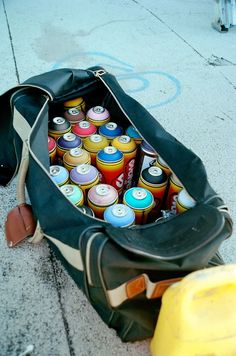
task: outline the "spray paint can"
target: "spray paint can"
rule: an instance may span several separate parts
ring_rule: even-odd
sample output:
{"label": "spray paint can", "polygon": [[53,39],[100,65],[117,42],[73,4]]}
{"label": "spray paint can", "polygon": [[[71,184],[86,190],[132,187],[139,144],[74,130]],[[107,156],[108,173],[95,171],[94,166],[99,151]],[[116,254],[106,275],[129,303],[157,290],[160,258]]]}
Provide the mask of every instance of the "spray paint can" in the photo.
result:
{"label": "spray paint can", "polygon": [[135,214],[135,220],[136,224],[145,224],[147,221],[149,213],[150,213],[154,206],[154,198],[151,192],[144,188],[138,187],[133,187],[126,191],[123,198],[123,203],[133,209]]}
{"label": "spray paint can", "polygon": [[89,164],[81,164],[71,170],[70,175],[70,181],[74,184],[78,185],[82,190],[84,194],[84,199],[86,203],[86,201],[87,191],[92,187],[95,185],[99,184],[100,180],[99,177],[99,173],[97,169],[93,166]]}
{"label": "spray paint can", "polygon": [[75,108],[79,110],[81,110],[85,112],[85,102],[83,98],[82,97],[78,97],[71,100],[67,100],[69,101],[64,102],[64,109],[67,110],[74,108]]}
{"label": "spray paint can", "polygon": [[110,115],[107,109],[101,106],[95,106],[88,110],[87,114],[86,115],[86,119],[97,127],[99,127],[107,123],[110,119]]}
{"label": "spray paint can", "polygon": [[52,137],[48,136],[48,149],[49,153],[50,165],[51,165],[55,164],[56,160],[56,142]]}
{"label": "spray paint can", "polygon": [[135,221],[135,214],[133,210],[129,207],[127,205],[121,204],[116,204],[107,208],[104,212],[104,220],[112,225],[116,227],[128,227],[133,225]]}
{"label": "spray paint can", "polygon": [[126,131],[126,135],[134,139],[134,140],[137,145],[141,144],[142,140],[142,138],[138,132],[134,127],[135,126],[130,125],[127,129]]}
{"label": "spray paint can", "polygon": [[157,154],[150,144],[149,146],[149,144],[145,141],[142,141],[141,145],[139,147],[139,160],[136,165],[135,172],[135,179],[136,183],[138,181],[142,171],[147,168],[148,168],[154,164],[156,162]]}
{"label": "spray paint can", "polygon": [[64,167],[57,165],[54,165],[50,166],[50,174],[51,178],[54,182],[56,184],[59,186],[61,186],[68,183],[69,179],[69,174],[68,170]]}
{"label": "spray paint can", "polygon": [[137,154],[137,148],[136,144],[133,139],[126,135],[123,135],[116,138],[112,141],[112,145],[122,152],[124,156],[124,190],[131,188],[134,171],[136,152]]}
{"label": "spray paint can", "polygon": [[162,169],[167,175],[168,176],[170,176],[172,172],[171,171],[169,167],[166,162],[161,158],[163,157],[158,156],[155,163],[153,164],[156,166]]}
{"label": "spray paint can", "polygon": [[182,189],[183,188],[182,184],[179,180],[174,173],[172,173],[169,180],[169,187],[167,196],[166,201],[166,209],[176,213],[176,205],[178,194]]}
{"label": "spray paint can", "polygon": [[93,124],[87,121],[82,121],[77,124],[73,126],[72,131],[73,133],[77,135],[83,140],[87,137],[88,137],[96,133],[97,129]]}
{"label": "spray paint can", "polygon": [[63,155],[71,149],[76,148],[81,148],[82,146],[82,140],[78,136],[73,133],[70,132],[70,133],[65,134],[57,139],[57,156],[61,158],[63,157]]}
{"label": "spray paint can", "polygon": [[118,193],[116,189],[110,185],[106,184],[98,184],[97,186],[93,186],[88,192],[88,196],[87,197],[88,201],[88,205],[94,212],[96,217],[103,219],[103,215],[105,210],[108,206],[116,204],[118,201]]}
{"label": "spray paint can", "polygon": [[57,139],[64,134],[65,134],[71,131],[71,126],[70,124],[65,118],[61,117],[54,117],[53,119],[49,121],[48,128],[48,130],[49,136],[53,137],[55,140]]}
{"label": "spray paint can", "polygon": [[85,115],[83,111],[79,109],[75,108],[71,108],[71,109],[66,110],[64,114],[65,119],[67,119],[70,123],[73,126],[79,122],[85,120]]}
{"label": "spray paint can", "polygon": [[189,209],[194,207],[196,205],[196,201],[191,197],[185,189],[182,189],[179,193],[177,198],[176,207],[176,212],[178,213],[182,213]]}
{"label": "spray paint can", "polygon": [[168,181],[167,175],[166,174],[162,169],[158,167],[153,166],[143,170],[141,174],[138,182],[138,186],[141,187],[148,189],[153,195],[155,203],[155,206],[153,210],[153,213],[159,213],[162,206],[163,201]]}
{"label": "spray paint can", "polygon": [[66,168],[70,171],[75,167],[81,164],[90,164],[91,162],[91,160],[90,153],[85,150],[81,148],[74,148],[64,154],[63,159],[63,163]]}
{"label": "spray paint can", "polygon": [[116,188],[120,195],[122,193],[124,181],[124,157],[123,153],[112,146],[108,146],[101,150],[97,154],[96,161],[96,165],[102,176],[102,182],[111,185]]}
{"label": "spray paint can", "polygon": [[77,206],[81,206],[83,204],[84,200],[83,193],[81,189],[78,186],[70,184],[67,184],[60,187],[60,188],[62,192],[73,204]]}
{"label": "spray paint can", "polygon": [[95,215],[92,209],[85,205],[83,205],[78,208],[85,214],[89,215],[91,217],[95,217]]}
{"label": "spray paint can", "polygon": [[86,138],[83,143],[84,145],[84,149],[88,151],[90,153],[91,159],[91,164],[95,166],[96,164],[96,158],[97,152],[106,147],[109,145],[108,140],[104,137],[98,134],[94,134]]}
{"label": "spray paint can", "polygon": [[99,134],[107,138],[108,142],[110,142],[116,137],[122,135],[123,131],[123,129],[122,127],[117,125],[116,123],[112,122],[108,122],[108,123],[99,127]]}

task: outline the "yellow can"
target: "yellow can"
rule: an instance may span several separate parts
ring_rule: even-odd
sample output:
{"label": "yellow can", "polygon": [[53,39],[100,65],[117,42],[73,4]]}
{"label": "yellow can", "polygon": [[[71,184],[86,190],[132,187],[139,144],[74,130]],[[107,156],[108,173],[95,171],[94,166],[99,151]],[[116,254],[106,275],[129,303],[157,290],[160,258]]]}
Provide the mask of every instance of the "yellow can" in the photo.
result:
{"label": "yellow can", "polygon": [[85,150],[81,148],[74,148],[64,154],[63,159],[63,163],[66,168],[70,171],[75,167],[81,164],[90,164],[91,162],[91,160],[90,153]]}
{"label": "yellow can", "polygon": [[154,165],[160,168],[165,172],[167,176],[170,176],[172,172],[171,171],[169,167],[166,162],[161,158],[163,157],[158,156]]}
{"label": "yellow can", "polygon": [[178,195],[178,194],[183,188],[182,184],[174,173],[172,173],[169,180],[169,185],[168,192],[166,200],[166,209],[169,210],[174,211],[172,212],[176,213],[176,203]]}
{"label": "yellow can", "polygon": [[95,166],[96,166],[96,156],[97,152],[101,150],[109,145],[108,141],[105,137],[98,134],[95,134],[85,138],[83,143],[84,145],[84,149],[88,151],[90,153],[91,159],[91,164]]}
{"label": "yellow can", "polygon": [[236,356],[236,264],[228,265],[214,267],[194,272],[185,277],[182,281],[174,284],[167,289],[162,298],[162,304],[155,331],[154,336],[151,342],[151,352],[152,356]]}
{"label": "yellow can", "polygon": [[71,100],[67,100],[69,101],[64,102],[64,109],[67,110],[74,108],[76,108],[76,109],[85,111],[85,102],[83,98],[82,97],[78,97]]}
{"label": "yellow can", "polygon": [[176,205],[176,212],[178,213],[182,213],[189,209],[194,207],[196,205],[196,201],[191,197],[185,189],[182,189],[179,193],[177,198]]}

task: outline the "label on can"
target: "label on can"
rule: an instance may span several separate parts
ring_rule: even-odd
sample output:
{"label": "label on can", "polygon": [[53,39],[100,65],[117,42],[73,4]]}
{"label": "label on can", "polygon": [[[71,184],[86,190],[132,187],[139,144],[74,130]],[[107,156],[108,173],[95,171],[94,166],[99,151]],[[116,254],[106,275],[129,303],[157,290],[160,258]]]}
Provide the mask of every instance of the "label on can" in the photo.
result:
{"label": "label on can", "polygon": [[119,137],[118,140],[120,143],[128,143],[132,140],[131,139],[130,137],[126,135],[123,135]]}
{"label": "label on can", "polygon": [[76,139],[76,135],[72,133],[67,133],[63,135],[63,137],[65,140],[66,141],[71,142],[75,140]]}
{"label": "label on can", "polygon": [[70,155],[74,157],[78,157],[83,155],[83,152],[81,148],[75,147],[77,148],[70,149]]}
{"label": "label on can", "polygon": [[101,196],[106,196],[109,192],[109,188],[105,185],[100,184],[100,185],[96,187],[96,193]]}
{"label": "label on can", "polygon": [[106,109],[101,106],[95,106],[93,109],[93,111],[97,114],[103,113],[105,110]]}
{"label": "label on can", "polygon": [[86,121],[80,121],[82,122],[78,122],[80,123],[78,124],[80,128],[86,128],[86,129],[90,127],[90,123]]}
{"label": "label on can", "polygon": [[62,169],[58,166],[51,166],[50,169],[50,175],[52,176],[56,176],[60,174],[61,170]]}
{"label": "label on can", "polygon": [[54,117],[52,121],[56,124],[64,124],[65,123],[65,119],[61,117],[55,117],[55,119]]}
{"label": "label on can", "polygon": [[120,206],[114,206],[112,209],[112,214],[116,217],[123,217],[127,215],[127,208],[126,206],[122,206],[118,205]]}
{"label": "label on can", "polygon": [[107,154],[113,154],[117,152],[117,149],[115,147],[111,146],[108,146],[104,148],[104,152]]}
{"label": "label on can", "polygon": [[105,125],[108,130],[115,130],[117,128],[117,124],[113,122],[110,122]]}
{"label": "label on can", "polygon": [[102,137],[100,135],[96,134],[95,134],[91,136],[90,137],[91,142],[97,143],[102,141]]}
{"label": "label on can", "polygon": [[133,190],[132,195],[135,199],[140,200],[145,199],[147,195],[147,192],[145,190],[141,189],[136,188],[138,189]]}
{"label": "label on can", "polygon": [[77,172],[83,175],[84,174],[85,174],[89,173],[91,169],[89,165],[85,164],[80,164],[82,165],[77,166],[76,171],[77,169]]}

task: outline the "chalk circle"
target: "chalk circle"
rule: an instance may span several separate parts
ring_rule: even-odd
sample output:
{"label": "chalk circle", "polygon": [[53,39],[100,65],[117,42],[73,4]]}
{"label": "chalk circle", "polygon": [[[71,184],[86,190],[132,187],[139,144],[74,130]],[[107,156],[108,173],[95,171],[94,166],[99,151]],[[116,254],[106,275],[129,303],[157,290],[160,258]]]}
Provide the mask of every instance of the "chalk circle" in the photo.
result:
{"label": "chalk circle", "polygon": [[[76,63],[76,67],[81,62],[79,67],[82,68],[82,63],[88,63],[87,67],[92,66],[100,66],[108,69],[111,73],[115,75],[118,81],[127,93],[131,95],[136,99],[143,103],[146,109],[151,109],[167,105],[174,101],[181,93],[181,86],[179,80],[174,76],[166,72],[155,70],[149,70],[141,72],[136,72],[134,67],[128,63],[104,52],[96,51],[90,51],[86,52],[78,52],[66,55],[66,56],[60,59],[53,65],[51,69],[56,69],[65,67],[70,67],[70,64]],[[146,101],[150,98],[154,98],[155,102],[148,104]],[[155,81],[157,81],[157,85],[154,85]],[[159,86],[163,83],[163,87]]]}

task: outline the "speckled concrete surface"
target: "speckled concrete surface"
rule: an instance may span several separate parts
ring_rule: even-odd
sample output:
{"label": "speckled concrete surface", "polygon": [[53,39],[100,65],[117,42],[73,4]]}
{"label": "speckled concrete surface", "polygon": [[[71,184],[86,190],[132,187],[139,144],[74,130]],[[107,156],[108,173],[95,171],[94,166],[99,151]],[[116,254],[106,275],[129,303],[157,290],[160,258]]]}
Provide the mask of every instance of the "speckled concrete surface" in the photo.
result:
{"label": "speckled concrete surface", "polygon": [[[64,67],[85,68],[99,63],[116,75],[124,89],[148,108],[164,127],[201,157],[206,167],[211,184],[229,206],[234,222],[236,217],[235,161],[236,151],[236,100],[236,29],[232,29],[226,34],[221,34],[213,30],[210,25],[213,17],[213,4],[211,0],[187,1],[121,0],[117,2],[109,0],[55,1],[40,0],[36,2],[15,0],[14,2],[0,0],[0,28],[1,48],[0,65],[1,81],[0,88],[1,92],[31,76],[56,68]],[[113,331],[104,324],[83,295],[52,254],[45,241],[35,246],[25,243],[12,250],[7,248],[4,238],[4,223],[7,212],[15,205],[15,179],[8,188],[0,188],[0,249],[1,253],[0,276],[0,355],[18,356],[30,345],[35,346],[32,355],[44,356],[74,356],[149,355],[149,340],[136,343],[123,344]],[[223,243],[220,249],[226,262],[236,262],[235,232],[231,238]]]}

